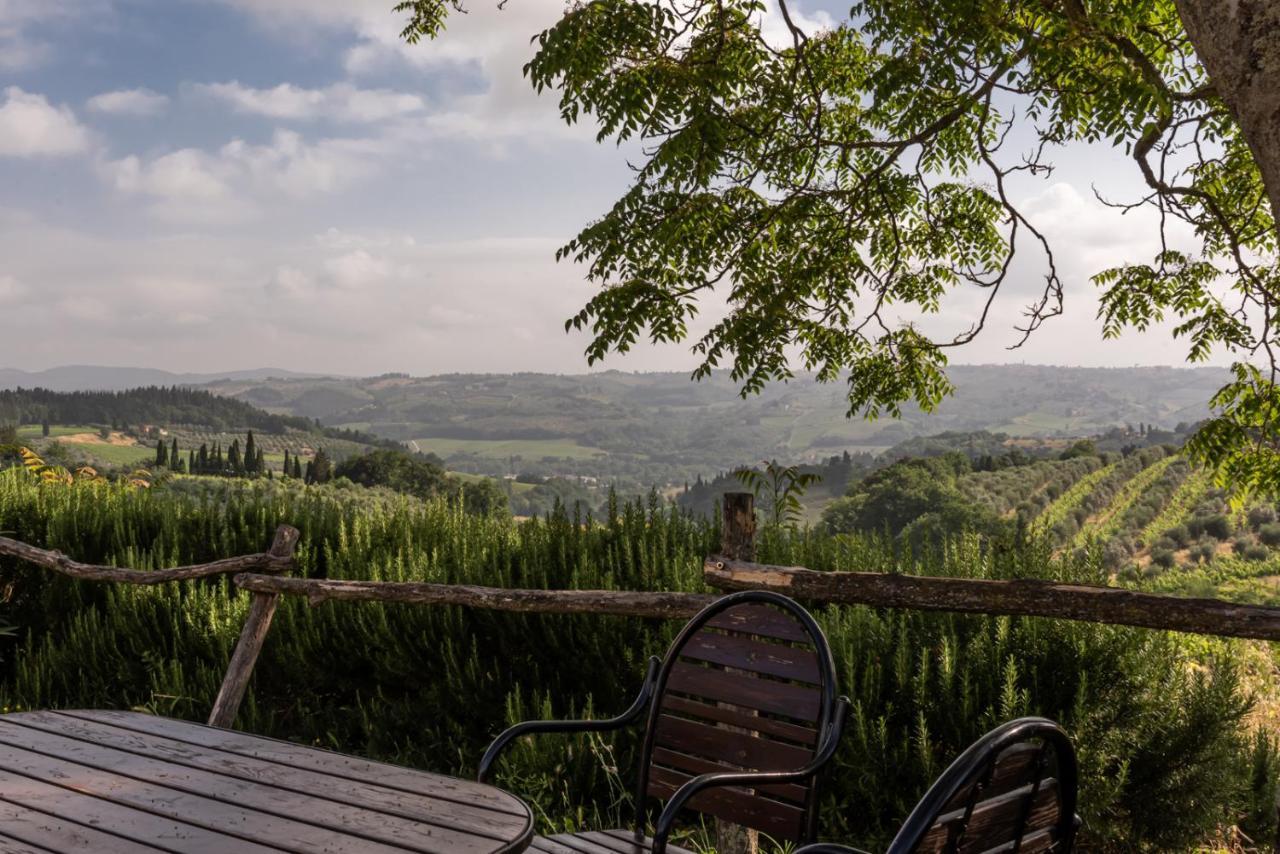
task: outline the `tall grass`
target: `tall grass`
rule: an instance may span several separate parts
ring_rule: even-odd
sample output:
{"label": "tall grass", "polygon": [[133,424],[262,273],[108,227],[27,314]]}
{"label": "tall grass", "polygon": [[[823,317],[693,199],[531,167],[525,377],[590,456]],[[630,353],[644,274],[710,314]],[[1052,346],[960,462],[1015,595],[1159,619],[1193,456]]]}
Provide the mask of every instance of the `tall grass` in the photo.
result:
{"label": "tall grass", "polygon": [[[826,835],[871,847],[884,841],[936,774],[981,732],[1003,719],[1033,711],[1062,720],[1080,745],[1087,838],[1101,848],[1179,850],[1245,820],[1251,835],[1267,833],[1264,802],[1276,751],[1269,740],[1255,741],[1242,722],[1249,706],[1228,644],[1207,667],[1196,666],[1183,643],[1171,634],[1067,622],[830,607],[816,611],[836,651],[842,688],[855,702],[850,732],[824,789],[823,826]],[[283,521],[302,529],[298,571],[308,576],[449,582],[553,588],[700,589],[701,558],[719,541],[714,524],[687,517],[657,500],[611,508],[598,520],[561,509],[525,523],[466,515],[447,502],[419,502],[377,493],[256,481],[178,481],[150,492],[106,484],[43,485],[11,471],[0,475],[0,529],[84,560],[153,567],[260,550]],[[677,626],[665,622],[597,616],[520,615],[454,608],[331,603],[316,607],[288,598],[279,610],[238,724],[245,729],[468,776],[489,737],[516,718],[614,713],[630,701],[646,655],[663,651]],[[6,618],[22,627],[22,637],[4,649],[0,702],[6,707],[135,707],[198,720],[207,714],[248,604],[222,581],[141,587],[81,584],[0,559],[0,580],[9,591]],[[760,558],[833,570],[879,568],[957,576],[1097,579],[1103,570],[1087,560],[1054,559],[1044,545],[995,547],[975,537],[958,537],[936,551],[902,554],[880,539],[767,530],[760,539]],[[637,734],[626,732],[613,741],[548,739],[519,746],[499,779],[535,802],[544,830],[616,824],[625,813]]]}

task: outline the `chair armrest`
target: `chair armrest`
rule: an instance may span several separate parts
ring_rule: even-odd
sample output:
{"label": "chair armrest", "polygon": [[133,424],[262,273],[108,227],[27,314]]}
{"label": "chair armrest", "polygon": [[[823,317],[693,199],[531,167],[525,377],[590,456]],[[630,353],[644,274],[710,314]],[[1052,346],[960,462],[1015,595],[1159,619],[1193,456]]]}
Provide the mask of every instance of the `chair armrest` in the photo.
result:
{"label": "chair armrest", "polygon": [[660,660],[655,656],[648,660],[647,671],[639,695],[626,711],[614,718],[586,721],[528,721],[514,725],[497,736],[484,753],[479,765],[477,776],[479,782],[487,782],[493,765],[503,750],[514,740],[524,735],[536,733],[568,733],[615,730],[634,723],[647,709],[652,699]]}
{"label": "chair armrest", "polygon": [[839,744],[840,737],[849,707],[849,699],[841,696],[836,703],[832,718],[812,760],[799,768],[786,771],[752,772],[716,772],[701,775],[690,780],[680,787],[667,803],[656,823],[652,845],[652,854],[665,854],[668,837],[676,818],[688,800],[705,789],[724,786],[754,786],[802,781],[817,774],[833,756]]}

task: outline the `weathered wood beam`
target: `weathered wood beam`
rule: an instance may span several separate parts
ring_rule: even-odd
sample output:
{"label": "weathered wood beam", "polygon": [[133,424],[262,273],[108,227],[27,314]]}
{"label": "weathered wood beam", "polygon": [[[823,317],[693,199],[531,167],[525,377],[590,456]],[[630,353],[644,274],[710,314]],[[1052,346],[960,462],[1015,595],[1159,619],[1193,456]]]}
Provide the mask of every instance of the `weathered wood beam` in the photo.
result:
{"label": "weathered wood beam", "polygon": [[290,545],[283,557],[277,554],[275,546],[268,552],[227,558],[202,564],[155,570],[144,570],[80,563],[58,551],[41,549],[16,540],[0,537],[0,554],[18,558],[80,580],[121,582],[131,584],[148,585],[249,571],[278,572],[285,570],[292,564],[292,549],[299,536],[297,529],[282,525],[276,532],[276,542],[289,539]]}
{"label": "weathered wood beam", "polygon": [[[278,602],[278,595],[274,593],[254,593],[248,614],[208,720],[210,726],[229,728],[233,726],[258,657],[265,642]],[[274,560],[292,563],[294,550],[299,538],[299,530],[281,525],[267,554]]]}
{"label": "weathered wood beam", "polygon": [[305,597],[312,606],[331,600],[419,604],[455,605],[508,612],[565,614],[585,614],[661,618],[689,618],[718,597],[711,594],[676,592],[636,592],[601,590],[557,590],[493,588],[489,587],[408,582],[389,582],[288,578],[245,573],[234,577],[235,584],[242,589],[256,593],[269,593]]}
{"label": "weathered wood beam", "polygon": [[[753,494],[748,492],[727,492],[722,497],[721,553],[737,560],[750,561],[755,559],[755,541],[756,523]],[[721,854],[759,854],[758,831],[723,819],[715,819],[715,850]],[[755,712],[726,703],[718,703],[719,706],[750,715]],[[751,732],[737,727],[727,727],[738,732]]]}
{"label": "weathered wood beam", "polygon": [[1280,608],[1232,603],[1220,600],[1147,593],[1118,588],[1035,580],[1003,580],[948,578],[860,572],[822,572],[800,567],[775,566],[733,560],[726,556],[712,556],[704,562],[704,580],[711,586],[722,590],[769,589],[806,601],[937,611],[1047,617],[1212,635],[1280,641]]}

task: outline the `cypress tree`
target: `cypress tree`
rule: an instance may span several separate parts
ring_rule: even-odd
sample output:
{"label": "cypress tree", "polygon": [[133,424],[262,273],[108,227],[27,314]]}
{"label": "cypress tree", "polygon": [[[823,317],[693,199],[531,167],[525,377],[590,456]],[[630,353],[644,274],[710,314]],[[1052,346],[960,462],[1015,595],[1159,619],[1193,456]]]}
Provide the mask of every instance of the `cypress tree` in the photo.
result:
{"label": "cypress tree", "polygon": [[44,419],[41,424],[42,430],[42,436],[46,438],[50,436],[51,428],[48,419]]}
{"label": "cypress tree", "polygon": [[202,443],[199,449],[198,462],[200,475],[208,473],[209,465],[209,454],[207,444]]}
{"label": "cypress tree", "polygon": [[254,473],[258,472],[258,455],[255,440],[252,430],[248,430],[244,451],[244,468],[247,473]]}
{"label": "cypress tree", "polygon": [[318,483],[324,483],[330,481],[332,474],[332,469],[330,461],[323,449],[318,449],[315,457],[313,461],[313,482]]}
{"label": "cypress tree", "polygon": [[245,466],[242,460],[239,441],[237,437],[232,443],[228,451],[227,462],[228,466],[232,473],[237,475],[241,475],[245,473]]}
{"label": "cypress tree", "polygon": [[166,467],[168,463],[168,445],[162,439],[157,442],[155,465],[158,467]]}
{"label": "cypress tree", "polygon": [[172,440],[169,457],[171,467],[177,469],[181,464],[180,454],[176,437],[175,436]]}
{"label": "cypress tree", "polygon": [[314,461],[308,461],[306,466],[305,477],[305,481],[308,485],[314,483]]}
{"label": "cypress tree", "polygon": [[256,453],[254,460],[255,460],[254,469],[255,473],[260,475],[263,472],[267,470],[266,467],[264,449],[259,448]]}
{"label": "cypress tree", "polygon": [[293,467],[292,476],[299,479],[303,479],[303,472],[299,455],[295,455],[293,459]]}
{"label": "cypress tree", "polygon": [[284,449],[284,460],[282,468],[282,476],[289,476],[291,473],[289,452],[287,448]]}
{"label": "cypress tree", "polygon": [[189,452],[187,464],[187,469],[188,473],[195,474],[196,472],[196,458],[194,449],[189,449]]}

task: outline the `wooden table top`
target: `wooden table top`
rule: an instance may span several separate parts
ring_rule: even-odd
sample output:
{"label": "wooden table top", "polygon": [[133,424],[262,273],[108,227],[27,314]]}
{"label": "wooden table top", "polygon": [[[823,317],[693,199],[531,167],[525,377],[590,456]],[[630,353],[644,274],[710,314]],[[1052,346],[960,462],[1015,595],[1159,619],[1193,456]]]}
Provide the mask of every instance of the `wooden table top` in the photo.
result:
{"label": "wooden table top", "polygon": [[268,852],[359,852],[363,854],[492,854],[523,851],[530,843],[532,824],[529,808],[515,796],[489,786],[234,731],[139,713],[107,711],[67,711],[0,714],[0,852],[92,851],[101,854],[167,851],[197,854],[264,854]]}

